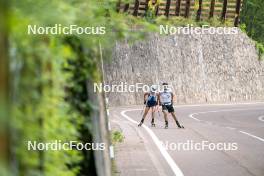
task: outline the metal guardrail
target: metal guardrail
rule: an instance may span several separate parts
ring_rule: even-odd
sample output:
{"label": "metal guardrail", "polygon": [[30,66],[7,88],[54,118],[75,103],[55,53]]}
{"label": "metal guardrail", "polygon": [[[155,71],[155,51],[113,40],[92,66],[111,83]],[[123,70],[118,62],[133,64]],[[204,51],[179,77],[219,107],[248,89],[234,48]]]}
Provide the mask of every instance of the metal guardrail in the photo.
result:
{"label": "metal guardrail", "polygon": [[238,27],[239,21],[239,17],[241,9],[242,4],[242,0],[136,0],[132,3],[123,3],[122,0],[119,0],[117,4],[117,11],[121,13],[123,12],[131,14],[135,16],[144,16],[146,15],[150,5],[155,8],[151,10],[153,10],[155,15],[158,16],[164,15],[168,18],[172,16],[181,16],[187,18],[191,17],[196,17],[197,21],[208,18],[219,17],[223,21],[228,20],[234,20],[234,25]]}

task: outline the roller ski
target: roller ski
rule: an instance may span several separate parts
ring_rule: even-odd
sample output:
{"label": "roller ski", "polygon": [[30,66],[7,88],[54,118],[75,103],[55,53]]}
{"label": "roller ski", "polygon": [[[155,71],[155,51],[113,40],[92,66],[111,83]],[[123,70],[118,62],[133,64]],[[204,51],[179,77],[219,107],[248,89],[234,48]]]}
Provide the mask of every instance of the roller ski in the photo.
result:
{"label": "roller ski", "polygon": [[177,127],[180,129],[184,129],[184,126],[182,125]]}
{"label": "roller ski", "polygon": [[177,125],[179,129],[184,129],[184,127],[185,126],[181,125],[180,124],[176,119],[176,125]]}
{"label": "roller ski", "polygon": [[168,129],[168,121],[165,121],[165,127],[163,128]]}
{"label": "roller ski", "polygon": [[151,123],[151,127],[155,127],[154,119],[152,119]]}
{"label": "roller ski", "polygon": [[144,119],[142,119],[138,125],[138,127],[141,127],[144,121]]}

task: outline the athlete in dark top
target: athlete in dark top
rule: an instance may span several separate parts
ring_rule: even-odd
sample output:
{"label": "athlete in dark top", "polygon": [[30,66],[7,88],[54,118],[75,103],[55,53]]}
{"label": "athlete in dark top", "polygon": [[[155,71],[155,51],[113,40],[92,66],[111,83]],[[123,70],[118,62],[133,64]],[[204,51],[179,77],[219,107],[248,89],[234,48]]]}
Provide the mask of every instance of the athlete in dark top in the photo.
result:
{"label": "athlete in dark top", "polygon": [[157,94],[155,86],[151,86],[151,88],[150,92],[144,94],[144,104],[146,105],[143,116],[139,124],[137,125],[140,126],[144,123],[144,120],[148,113],[151,108],[152,117],[151,124],[153,126],[155,126],[154,119],[155,112],[155,108],[157,104]]}

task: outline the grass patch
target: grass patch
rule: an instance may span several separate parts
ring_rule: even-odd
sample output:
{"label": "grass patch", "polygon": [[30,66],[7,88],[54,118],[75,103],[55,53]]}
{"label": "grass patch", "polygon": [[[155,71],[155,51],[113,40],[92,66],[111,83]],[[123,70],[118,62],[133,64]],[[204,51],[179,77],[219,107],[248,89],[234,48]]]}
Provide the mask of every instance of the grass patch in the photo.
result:
{"label": "grass patch", "polygon": [[124,138],[123,134],[119,131],[113,131],[111,134],[111,139],[113,144],[119,143],[123,142]]}
{"label": "grass patch", "polygon": [[256,41],[255,43],[257,44],[255,45],[258,52],[259,58],[259,60],[263,61],[264,59],[264,45],[261,43]]}
{"label": "grass patch", "polygon": [[115,159],[111,160],[111,164],[112,168],[111,166],[112,173],[112,176],[119,176],[120,174],[120,173],[117,168],[115,160],[113,160]]}
{"label": "grass patch", "polygon": [[[123,142],[125,137],[124,136],[122,133],[123,132],[117,131],[112,131],[111,134],[111,138],[112,144],[122,143]],[[120,174],[120,173],[117,168],[116,164],[115,159],[112,159],[111,161],[111,165],[112,175],[115,176],[119,176]]]}

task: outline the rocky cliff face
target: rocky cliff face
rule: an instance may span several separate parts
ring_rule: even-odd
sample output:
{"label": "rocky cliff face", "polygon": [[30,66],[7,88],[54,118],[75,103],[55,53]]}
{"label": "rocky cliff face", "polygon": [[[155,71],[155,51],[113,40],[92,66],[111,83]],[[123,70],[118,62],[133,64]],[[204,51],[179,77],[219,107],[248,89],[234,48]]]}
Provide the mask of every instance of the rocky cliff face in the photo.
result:
{"label": "rocky cliff face", "polygon": [[[130,45],[126,42],[122,43],[117,43],[113,53],[113,58],[110,63],[105,63],[105,78],[107,84],[118,84],[123,81],[129,84],[144,83],[149,85],[154,84],[159,84],[164,81],[170,83],[173,87],[177,103],[181,104],[204,103],[234,102],[260,100],[264,100],[264,62],[259,61],[257,52],[252,41],[243,33],[239,32],[238,34],[220,35],[222,34],[214,35],[209,34],[197,35],[191,35],[179,34],[167,36],[150,35],[147,40]],[[111,106],[138,104],[143,104],[142,100],[143,92],[133,93],[117,93],[107,93]]]}

